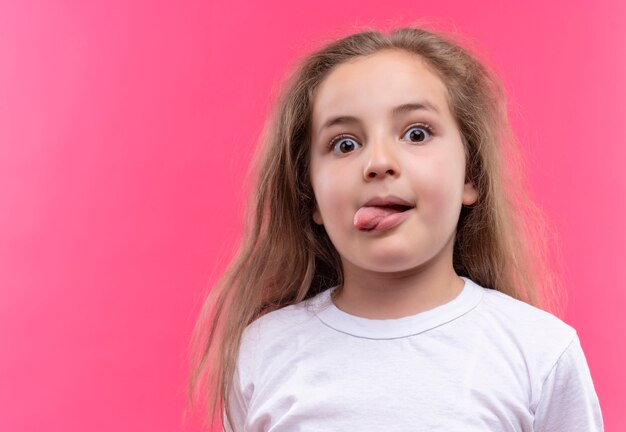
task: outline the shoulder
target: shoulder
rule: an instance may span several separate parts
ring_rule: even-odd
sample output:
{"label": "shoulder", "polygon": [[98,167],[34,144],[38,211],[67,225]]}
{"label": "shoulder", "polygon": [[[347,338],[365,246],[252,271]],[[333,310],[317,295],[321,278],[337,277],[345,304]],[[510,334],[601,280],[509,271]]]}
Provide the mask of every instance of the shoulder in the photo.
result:
{"label": "shoulder", "polygon": [[254,374],[254,369],[263,363],[266,359],[275,361],[277,357],[293,351],[294,347],[309,335],[313,336],[315,332],[315,327],[319,322],[316,317],[316,312],[326,305],[323,301],[327,298],[326,291],[302,302],[283,307],[260,316],[246,327],[242,335],[239,354],[239,361],[242,367],[247,370],[250,374]]}
{"label": "shoulder", "polygon": [[503,355],[511,360],[518,358],[531,387],[531,407],[537,403],[543,383],[565,353],[576,345],[578,338],[576,329],[555,315],[496,290],[484,287],[484,298],[480,305],[478,319],[484,321],[480,324],[489,331],[490,337],[498,346]]}
{"label": "shoulder", "polygon": [[247,341],[252,340],[267,342],[282,339],[287,339],[289,334],[295,333],[300,331],[302,326],[306,326],[310,322],[315,319],[315,314],[320,308],[324,306],[324,300],[327,296],[325,291],[309,299],[274,310],[259,317],[246,327],[244,331],[243,339]]}
{"label": "shoulder", "polygon": [[571,326],[555,315],[496,290],[484,287],[484,296],[483,307],[485,311],[513,334],[521,338],[529,339],[528,343],[539,344],[556,345],[555,349],[561,354],[573,340],[576,335],[576,330]]}

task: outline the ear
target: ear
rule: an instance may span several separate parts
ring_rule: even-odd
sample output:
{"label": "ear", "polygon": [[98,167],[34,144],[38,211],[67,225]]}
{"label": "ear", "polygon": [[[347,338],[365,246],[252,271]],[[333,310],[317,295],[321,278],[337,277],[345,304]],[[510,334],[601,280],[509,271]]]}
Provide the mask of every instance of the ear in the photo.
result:
{"label": "ear", "polygon": [[463,200],[462,200],[464,205],[469,205],[473,204],[477,201],[478,197],[478,193],[474,186],[472,182],[468,182],[464,184],[463,196]]}
{"label": "ear", "polygon": [[313,221],[319,225],[323,225],[323,220],[319,211],[317,204],[316,203],[315,209],[313,213]]}

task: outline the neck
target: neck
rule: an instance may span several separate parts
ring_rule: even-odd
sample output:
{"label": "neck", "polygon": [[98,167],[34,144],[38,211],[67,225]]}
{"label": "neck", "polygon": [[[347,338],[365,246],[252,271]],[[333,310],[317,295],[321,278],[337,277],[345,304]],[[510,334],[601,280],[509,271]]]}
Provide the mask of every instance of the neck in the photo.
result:
{"label": "neck", "polygon": [[332,300],[338,308],[352,315],[372,319],[395,319],[416,314],[449,302],[458,296],[463,289],[464,281],[455,273],[452,263],[452,254],[446,254],[443,250],[441,256],[435,257],[428,262],[414,268],[396,272],[379,272],[359,267],[342,258],[343,264],[344,283],[335,293]]}

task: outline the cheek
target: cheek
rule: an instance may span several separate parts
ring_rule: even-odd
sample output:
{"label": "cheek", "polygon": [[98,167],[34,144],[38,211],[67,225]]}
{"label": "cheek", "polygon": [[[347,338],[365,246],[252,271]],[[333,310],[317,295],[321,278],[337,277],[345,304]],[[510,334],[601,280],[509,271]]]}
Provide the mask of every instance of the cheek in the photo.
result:
{"label": "cheek", "polygon": [[347,185],[346,181],[330,175],[326,175],[316,179],[313,185],[316,201],[321,212],[326,215],[339,214],[346,211],[350,207],[351,199],[351,190]]}
{"label": "cheek", "polygon": [[450,160],[433,160],[425,167],[420,172],[416,172],[413,178],[413,182],[416,186],[415,193],[416,193],[418,210],[422,216],[428,220],[430,224],[437,225],[444,223],[447,224],[453,223],[458,216],[459,207],[462,199],[463,184],[464,176],[458,173],[459,169],[451,166]]}
{"label": "cheek", "polygon": [[319,209],[324,214],[338,213],[350,207],[353,200],[355,192],[354,185],[351,185],[351,179],[344,174],[346,170],[341,170],[337,167],[326,164],[312,164],[311,175],[311,183]]}

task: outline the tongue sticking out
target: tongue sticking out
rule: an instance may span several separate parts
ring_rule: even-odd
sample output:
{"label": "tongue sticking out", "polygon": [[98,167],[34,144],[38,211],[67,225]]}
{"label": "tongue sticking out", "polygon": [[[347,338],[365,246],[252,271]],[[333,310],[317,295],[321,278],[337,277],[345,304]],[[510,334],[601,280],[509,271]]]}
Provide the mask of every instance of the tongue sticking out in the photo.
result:
{"label": "tongue sticking out", "polygon": [[406,207],[395,206],[365,206],[360,208],[356,213],[354,219],[354,226],[360,230],[374,230],[380,222],[387,216],[404,211]]}

